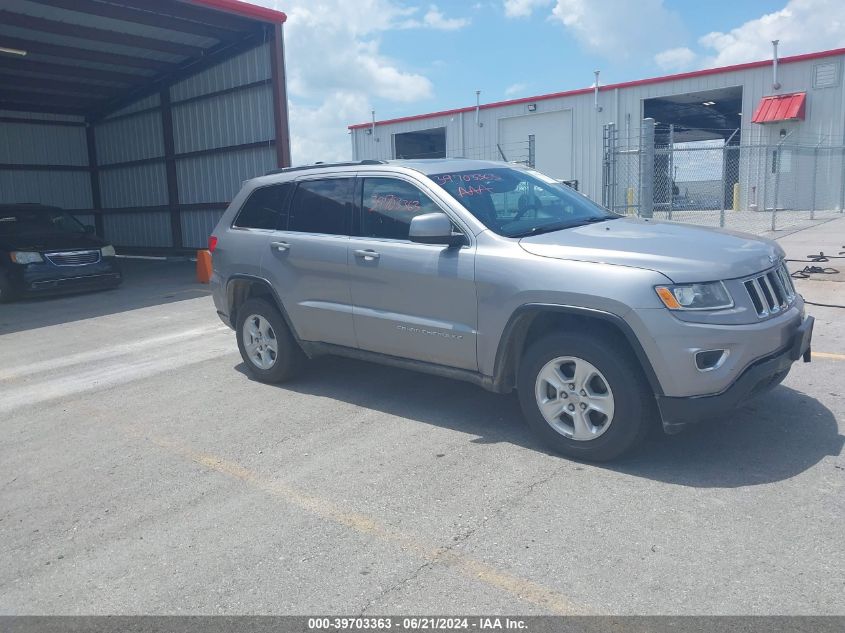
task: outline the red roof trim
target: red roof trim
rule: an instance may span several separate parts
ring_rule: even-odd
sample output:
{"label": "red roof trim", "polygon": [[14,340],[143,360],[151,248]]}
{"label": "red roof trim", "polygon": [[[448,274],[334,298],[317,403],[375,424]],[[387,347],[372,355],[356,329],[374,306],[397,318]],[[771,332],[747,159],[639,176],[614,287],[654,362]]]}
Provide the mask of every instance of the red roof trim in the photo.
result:
{"label": "red roof trim", "polygon": [[[727,66],[700,70],[676,74],[605,85],[599,87],[599,91],[604,91],[674,81],[727,72],[732,72],[760,67],[771,66],[773,60],[763,60]],[[514,105],[570,96],[592,93],[594,88],[583,88],[573,90],[495,102],[481,105],[479,109],[485,109],[508,105]],[[375,122],[380,125],[412,121],[475,111],[475,106],[465,107],[417,115],[396,118]],[[792,63],[841,55],[845,55],[845,48],[835,49],[780,58],[779,64]],[[350,130],[370,127],[373,123],[363,123],[347,126]]]}
{"label": "red roof trim", "polygon": [[753,115],[752,122],[761,124],[792,120],[804,120],[805,114],[806,92],[766,96],[762,97]]}
{"label": "red roof trim", "polygon": [[285,13],[264,7],[251,4],[237,0],[188,0],[191,4],[201,5],[210,8],[243,16],[249,18],[274,23],[284,23],[287,18]]}

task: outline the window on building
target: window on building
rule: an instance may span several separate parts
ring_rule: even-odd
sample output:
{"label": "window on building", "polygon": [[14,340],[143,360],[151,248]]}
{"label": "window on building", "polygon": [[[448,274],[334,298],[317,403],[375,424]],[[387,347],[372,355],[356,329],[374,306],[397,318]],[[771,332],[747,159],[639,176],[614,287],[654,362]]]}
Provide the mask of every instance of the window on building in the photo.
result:
{"label": "window on building", "polygon": [[272,230],[285,228],[287,221],[285,202],[291,188],[290,182],[260,188],[254,191],[245,202],[234,223],[234,227],[243,228],[267,229]]}
{"label": "window on building", "polygon": [[399,180],[388,178],[366,178],[363,187],[363,215],[361,225],[362,236],[369,237],[405,240],[409,239],[409,229],[411,220],[418,215],[440,211],[439,207],[427,196],[412,184]]}
{"label": "window on building", "polygon": [[349,231],[354,178],[336,178],[334,179],[311,180],[300,182],[292,199],[288,227],[289,231],[342,235],[348,235]]}
{"label": "window on building", "polygon": [[446,127],[403,133],[394,134],[394,157],[398,159],[431,158],[446,158]]}

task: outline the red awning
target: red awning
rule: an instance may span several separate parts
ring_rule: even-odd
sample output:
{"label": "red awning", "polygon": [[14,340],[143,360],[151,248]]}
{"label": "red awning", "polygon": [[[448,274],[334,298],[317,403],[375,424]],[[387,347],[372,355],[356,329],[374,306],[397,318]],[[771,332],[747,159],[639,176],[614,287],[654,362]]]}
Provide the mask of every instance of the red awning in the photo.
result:
{"label": "red awning", "polygon": [[760,101],[753,115],[752,122],[761,124],[792,120],[804,120],[805,116],[805,112],[806,92],[779,95],[764,96]]}

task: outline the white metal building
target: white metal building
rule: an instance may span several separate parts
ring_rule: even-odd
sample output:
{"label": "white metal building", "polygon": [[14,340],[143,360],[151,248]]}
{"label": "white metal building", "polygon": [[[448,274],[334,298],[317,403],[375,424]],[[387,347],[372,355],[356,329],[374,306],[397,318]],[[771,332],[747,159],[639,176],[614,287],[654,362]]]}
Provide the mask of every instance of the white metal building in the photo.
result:
{"label": "white metal building", "polygon": [[775,145],[787,136],[793,142],[842,146],[845,142],[845,85],[842,80],[845,48],[778,59],[777,65],[769,60],[608,85],[518,99],[350,126],[354,160],[423,157],[466,157],[528,162],[557,179],[578,181],[578,188],[595,200],[602,200],[603,138],[606,124],[615,123],[620,146],[635,146],[643,118],[652,117],[661,126],[674,126],[674,143],[719,139],[735,145]]}

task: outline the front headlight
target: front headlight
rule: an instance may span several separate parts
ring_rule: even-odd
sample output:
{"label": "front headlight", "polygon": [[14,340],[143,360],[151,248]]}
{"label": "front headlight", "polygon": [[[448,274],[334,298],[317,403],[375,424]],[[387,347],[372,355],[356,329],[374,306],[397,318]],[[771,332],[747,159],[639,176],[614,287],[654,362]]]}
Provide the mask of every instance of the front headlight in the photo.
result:
{"label": "front headlight", "polygon": [[9,254],[12,262],[19,264],[26,264],[43,262],[43,258],[38,252],[18,251],[14,251]]}
{"label": "front headlight", "polygon": [[716,282],[657,286],[655,290],[663,303],[669,310],[713,310],[731,308],[734,304],[731,296],[723,282]]}
{"label": "front headlight", "polygon": [[106,245],[101,248],[101,252],[103,257],[112,257],[116,255],[115,249],[113,245]]}

